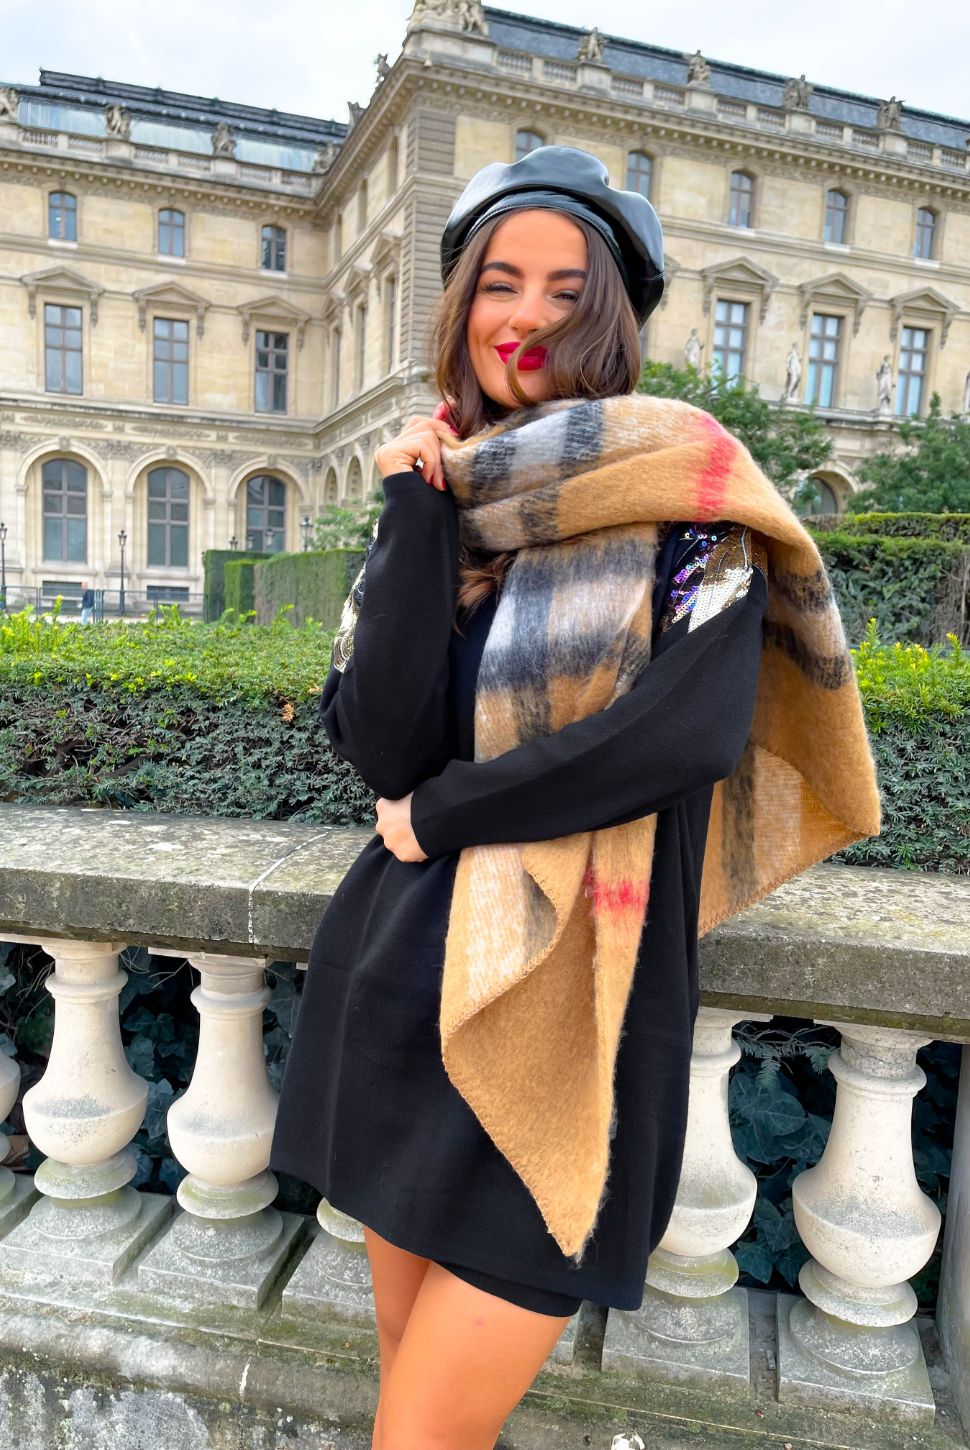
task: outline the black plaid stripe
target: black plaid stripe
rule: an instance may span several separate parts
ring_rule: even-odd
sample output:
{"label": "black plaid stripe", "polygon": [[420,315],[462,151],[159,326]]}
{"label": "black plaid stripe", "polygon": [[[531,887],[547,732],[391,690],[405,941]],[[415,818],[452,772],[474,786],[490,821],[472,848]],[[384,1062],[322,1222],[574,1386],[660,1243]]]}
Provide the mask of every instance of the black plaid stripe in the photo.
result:
{"label": "black plaid stripe", "polygon": [[766,645],[772,645],[791,659],[811,682],[820,688],[832,691],[840,689],[852,680],[851,661],[846,653],[829,656],[818,654],[796,635],[792,628],[767,619],[764,625],[764,638]]}
{"label": "black plaid stripe", "polygon": [[755,855],[754,821],[755,817],[755,746],[749,741],[735,770],[723,782],[721,825],[722,865],[726,877],[729,897],[736,902],[748,900],[757,893],[758,877]]}
{"label": "black plaid stripe", "polygon": [[820,570],[811,575],[801,576],[771,569],[771,581],[775,588],[798,609],[803,612],[820,613],[834,604],[834,597],[831,586],[824,572]]}

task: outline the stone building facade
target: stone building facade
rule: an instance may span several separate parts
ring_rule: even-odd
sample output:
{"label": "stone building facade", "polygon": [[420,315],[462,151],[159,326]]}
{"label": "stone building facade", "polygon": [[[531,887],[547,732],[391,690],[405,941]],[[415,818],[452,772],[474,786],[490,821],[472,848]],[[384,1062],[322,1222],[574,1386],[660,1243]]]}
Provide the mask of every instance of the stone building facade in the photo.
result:
{"label": "stone building facade", "polygon": [[373,450],[436,400],[427,369],[427,320],[439,287],[437,240],[455,198],[476,168],[547,143],[579,145],[603,158],[613,184],[647,193],[664,221],[669,287],[643,333],[646,357],[743,374],[781,407],[816,406],[834,435],[835,461],[819,475],[824,507],[842,507],[862,459],[891,440],[900,416],[924,412],[935,389],[945,411],[970,409],[970,123],[746,68],[456,0],[417,0],[395,64],[378,55],[374,93],[342,123],[46,71],[37,85],[0,86],[0,511],[8,603],[76,594],[82,582],[116,591],[123,561],[128,588],[154,598],[191,600],[202,589],[201,554],[208,547],[300,548],[305,525],[322,503],[366,499],[379,484]]}

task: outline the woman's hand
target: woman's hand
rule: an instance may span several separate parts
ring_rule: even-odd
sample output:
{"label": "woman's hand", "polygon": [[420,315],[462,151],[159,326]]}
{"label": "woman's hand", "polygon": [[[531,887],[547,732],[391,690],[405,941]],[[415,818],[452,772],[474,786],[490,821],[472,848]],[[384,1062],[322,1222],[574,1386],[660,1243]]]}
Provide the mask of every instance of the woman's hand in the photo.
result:
{"label": "woman's hand", "polygon": [[[455,429],[441,417],[428,417],[416,415],[408,419],[400,433],[396,437],[376,448],[374,457],[382,477],[409,470],[419,464],[425,482],[441,491],[446,489],[440,454],[440,439],[452,439],[457,436]],[[440,404],[435,413],[442,411]]]}
{"label": "woman's hand", "polygon": [[384,845],[399,861],[416,862],[428,859],[418,843],[411,825],[411,793],[397,801],[379,797],[376,802],[376,831],[383,839]]}

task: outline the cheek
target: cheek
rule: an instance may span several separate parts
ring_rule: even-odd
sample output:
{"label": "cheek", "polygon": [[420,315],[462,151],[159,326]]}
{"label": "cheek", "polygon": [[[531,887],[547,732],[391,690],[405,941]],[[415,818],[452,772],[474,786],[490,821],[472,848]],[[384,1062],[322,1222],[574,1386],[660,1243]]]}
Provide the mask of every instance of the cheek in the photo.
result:
{"label": "cheek", "polygon": [[500,323],[495,314],[496,308],[485,299],[475,299],[468,313],[467,334],[469,345],[483,349],[487,348],[490,339]]}

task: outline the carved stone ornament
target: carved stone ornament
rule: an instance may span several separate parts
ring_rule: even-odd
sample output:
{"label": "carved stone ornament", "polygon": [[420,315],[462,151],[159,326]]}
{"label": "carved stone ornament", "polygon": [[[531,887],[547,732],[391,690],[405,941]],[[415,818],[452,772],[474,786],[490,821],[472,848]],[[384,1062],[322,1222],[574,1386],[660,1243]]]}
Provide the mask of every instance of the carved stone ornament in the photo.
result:
{"label": "carved stone ornament", "polygon": [[821,305],[834,306],[838,309],[851,308],[853,316],[853,336],[858,334],[863,311],[874,294],[843,272],[834,272],[801,284],[798,289],[801,301],[799,325],[805,328],[811,307]]}
{"label": "carved stone ornament", "polygon": [[11,121],[16,122],[18,118],[19,96],[17,92],[13,87],[5,86],[0,86],[0,121]]}
{"label": "carved stone ornament", "polygon": [[236,307],[242,318],[242,343],[248,342],[252,321],[256,322],[258,327],[265,324],[275,330],[294,330],[296,334],[297,349],[302,350],[306,325],[310,318],[309,314],[284,299],[270,296]]}
{"label": "carved stone ornament", "polygon": [[700,372],[701,360],[701,354],[704,344],[700,340],[696,328],[692,328],[684,349],[685,362]]}
{"label": "carved stone ornament", "polygon": [[703,57],[699,48],[687,58],[688,66],[688,84],[706,84],[710,82],[710,67]]}
{"label": "carved stone ornament", "polygon": [[105,119],[107,132],[109,136],[125,140],[130,140],[131,124],[131,114],[126,108],[118,104],[111,104],[105,108]]}
{"label": "carved stone ornament", "polygon": [[808,109],[812,87],[808,84],[804,72],[798,79],[792,78],[787,81],[783,94],[781,103],[782,109]]}
{"label": "carved stone ornament", "polygon": [[889,101],[881,102],[878,108],[876,125],[879,129],[901,130],[901,112],[902,102],[892,96]]}
{"label": "carved stone ornament", "polygon": [[211,133],[211,142],[214,156],[234,158],[236,153],[236,139],[234,133],[227,123],[219,122]]}
{"label": "carved stone ornament", "polygon": [[98,322],[98,300],[104,288],[86,279],[83,275],[65,267],[53,267],[30,274],[23,275],[20,280],[27,289],[29,317],[35,317],[37,308],[36,299],[38,290],[51,299],[62,303],[86,299],[89,307],[90,322],[93,327]]}
{"label": "carved stone ornament", "polygon": [[487,35],[488,31],[482,7],[481,0],[416,0],[407,26],[408,31],[428,21],[442,23],[465,32]]}
{"label": "carved stone ornament", "polygon": [[603,40],[598,29],[595,26],[580,39],[577,50],[577,57],[580,61],[584,61],[602,64],[604,59]]}
{"label": "carved stone ornament", "polygon": [[799,352],[797,342],[793,342],[791,350],[786,361],[786,377],[783,391],[781,397],[781,402],[786,403],[795,396],[802,373],[802,362]]}
{"label": "carved stone ornament", "polygon": [[778,277],[743,256],[731,261],[715,264],[701,270],[704,288],[702,309],[705,316],[709,315],[714,292],[722,289],[726,292],[759,298],[759,321],[764,322],[771,297],[779,281]]}
{"label": "carved stone ornament", "polygon": [[374,60],[375,68],[376,66],[378,85],[382,82],[389,76],[391,69],[387,59],[387,53],[378,53]]}
{"label": "carved stone ornament", "polygon": [[896,340],[901,319],[904,314],[921,322],[940,327],[939,345],[941,352],[945,347],[952,319],[959,310],[958,305],[931,286],[913,289],[890,298],[892,317],[890,332],[890,341]]}
{"label": "carved stone ornament", "polygon": [[145,333],[147,322],[147,313],[149,306],[186,311],[190,310],[195,315],[197,336],[201,338],[204,333],[204,318],[209,302],[197,294],[177,283],[162,283],[152,287],[136,290],[132,295],[137,305],[139,330]]}
{"label": "carved stone ornament", "polygon": [[312,168],[313,173],[320,174],[328,171],[333,164],[339,152],[338,146],[333,142],[328,141],[316,152]]}
{"label": "carved stone ornament", "polygon": [[364,113],[365,107],[354,101],[347,101],[350,119],[349,125],[351,129],[358,124]]}
{"label": "carved stone ornament", "polygon": [[877,384],[877,412],[884,415],[890,412],[891,398],[894,384],[890,356],[886,354],[876,374]]}

